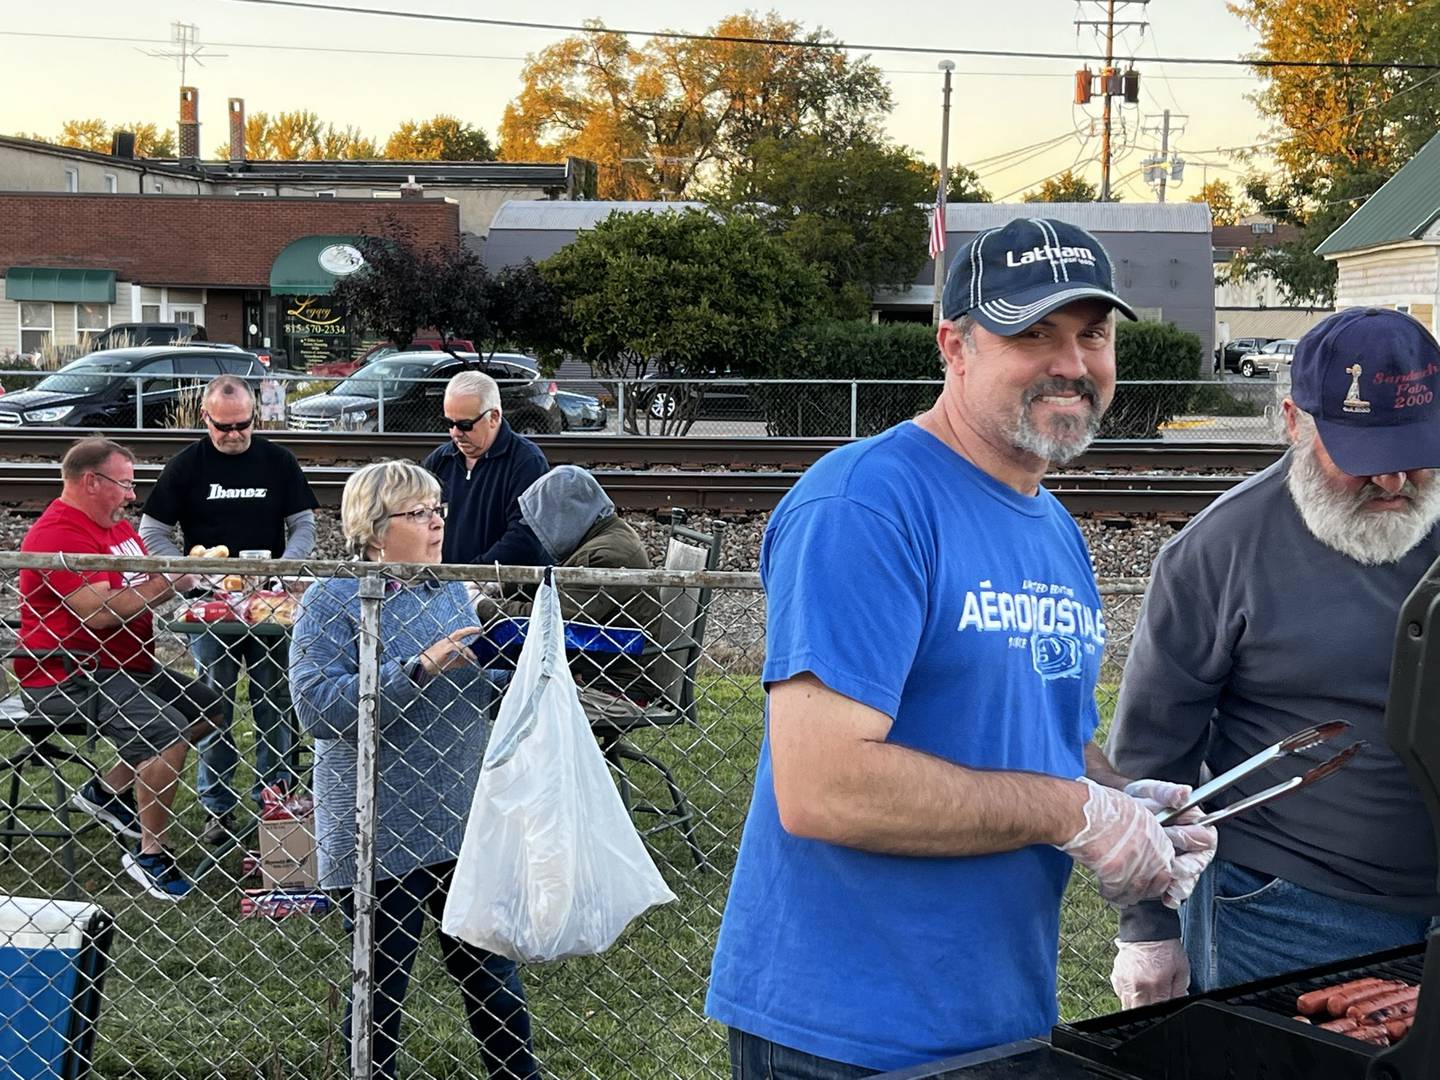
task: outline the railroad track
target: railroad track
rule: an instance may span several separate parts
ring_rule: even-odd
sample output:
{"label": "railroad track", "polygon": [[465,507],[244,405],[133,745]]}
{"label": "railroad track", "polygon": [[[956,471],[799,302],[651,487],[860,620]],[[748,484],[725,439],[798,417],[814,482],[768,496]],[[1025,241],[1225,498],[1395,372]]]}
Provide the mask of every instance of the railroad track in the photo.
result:
{"label": "railroad track", "polygon": [[[674,471],[640,472],[631,470],[595,469],[595,476],[620,509],[628,511],[661,510],[673,507],[720,514],[771,510],[801,475],[795,471]],[[1045,484],[1073,514],[1118,514],[1195,513],[1245,478],[1237,475],[1153,474],[1105,475],[1096,472],[1048,476]],[[0,503],[19,509],[39,509],[61,489],[58,463],[0,463]],[[338,507],[344,482],[353,469],[345,466],[311,466],[305,473],[322,506]],[[141,462],[135,466],[137,490],[143,500],[162,468],[161,464]]]}
{"label": "railroad track", "polygon": [[[852,440],[836,438],[684,437],[570,434],[534,437],[552,464],[605,465],[649,469],[654,467],[803,470],[826,453]],[[1086,470],[1131,469],[1170,471],[1193,469],[1223,469],[1244,472],[1257,471],[1276,460],[1284,448],[1272,444],[1198,443],[1179,444],[1116,440],[1093,445],[1074,465]],[[289,449],[307,466],[374,460],[392,457],[419,459],[443,441],[441,434],[373,434],[288,431],[262,434]],[[0,457],[57,459],[80,433],[74,430],[12,429],[0,432]],[[143,461],[163,462],[199,437],[199,432],[163,430],[138,432],[118,431],[113,434]]]}

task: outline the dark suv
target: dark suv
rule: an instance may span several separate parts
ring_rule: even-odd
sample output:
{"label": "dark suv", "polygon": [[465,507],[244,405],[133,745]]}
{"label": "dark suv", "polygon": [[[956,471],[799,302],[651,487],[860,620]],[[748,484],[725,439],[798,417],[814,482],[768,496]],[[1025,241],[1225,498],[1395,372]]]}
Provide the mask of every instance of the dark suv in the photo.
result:
{"label": "dark suv", "polygon": [[1239,372],[1241,359],[1248,353],[1259,351],[1262,347],[1274,339],[1266,337],[1240,337],[1232,340],[1216,350],[1216,370],[1220,372]]}
{"label": "dark suv", "polygon": [[298,430],[378,431],[382,429],[381,406],[383,402],[383,430],[443,433],[444,382],[463,370],[475,370],[490,375],[499,384],[504,417],[517,432],[536,434],[558,433],[561,429],[561,415],[554,396],[555,384],[539,376],[533,357],[499,353],[485,359],[474,353],[451,354],[428,352],[399,352],[369,363],[325,392],[295,401],[287,411],[289,427]]}
{"label": "dark suv", "polygon": [[204,326],[181,322],[124,323],[114,324],[90,340],[90,351],[94,352],[151,345],[189,344],[208,340]]}
{"label": "dark suv", "polygon": [[214,349],[202,346],[164,346],[120,349],[91,353],[42,378],[33,388],[0,396],[0,429],[36,425],[76,427],[135,427],[137,411],[136,390],[138,376],[144,427],[172,426],[181,391],[203,384],[224,373],[244,377],[256,391],[266,371],[253,354],[243,351]]}

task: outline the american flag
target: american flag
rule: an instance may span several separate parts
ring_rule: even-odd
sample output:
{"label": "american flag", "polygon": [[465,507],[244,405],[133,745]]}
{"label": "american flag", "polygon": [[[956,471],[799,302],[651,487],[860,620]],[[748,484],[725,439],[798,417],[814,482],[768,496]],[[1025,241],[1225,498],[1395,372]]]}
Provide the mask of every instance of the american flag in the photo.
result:
{"label": "american flag", "polygon": [[929,255],[932,260],[937,258],[944,252],[946,244],[945,231],[945,194],[943,182],[937,186],[937,194],[929,234]]}

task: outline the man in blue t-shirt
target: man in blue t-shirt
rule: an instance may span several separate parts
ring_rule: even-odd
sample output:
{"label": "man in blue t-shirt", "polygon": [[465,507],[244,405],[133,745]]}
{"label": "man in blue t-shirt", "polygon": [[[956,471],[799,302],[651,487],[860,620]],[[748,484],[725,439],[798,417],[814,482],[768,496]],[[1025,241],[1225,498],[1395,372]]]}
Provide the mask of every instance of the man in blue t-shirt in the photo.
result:
{"label": "man in blue t-shirt", "polygon": [[1059,221],[1021,220],[979,234],[955,259],[946,285],[938,341],[947,371],[937,404],[916,420],[834,452],[810,469],[772,515],[762,544],[761,571],[767,594],[767,732],[712,972],[706,1013],[729,1027],[733,1076],[790,1080],[863,1076],[1043,1033],[1054,1021],[1060,902],[1074,859],[1091,868],[1111,903],[1158,897],[1178,906],[1214,852],[1214,829],[1189,824],[1162,829],[1153,812],[1187,797],[1189,788],[1144,779],[1127,785],[1090,740],[1098,720],[1093,694],[1107,630],[1084,539],[1061,505],[1039,486],[1049,462],[1071,460],[1087,446],[1114,391],[1114,309],[1135,317],[1113,291],[1109,258],[1091,234]]}

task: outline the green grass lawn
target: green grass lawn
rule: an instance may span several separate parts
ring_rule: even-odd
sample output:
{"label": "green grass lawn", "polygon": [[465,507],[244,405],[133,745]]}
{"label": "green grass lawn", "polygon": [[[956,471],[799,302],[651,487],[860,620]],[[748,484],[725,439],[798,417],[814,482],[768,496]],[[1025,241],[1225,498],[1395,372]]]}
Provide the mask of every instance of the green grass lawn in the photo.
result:
{"label": "green grass lawn", "polygon": [[[239,920],[238,851],[198,879],[198,892],[178,907],[144,899],[119,870],[120,846],[97,829],[83,837],[79,873],[83,893],[115,914],[118,926],[97,1047],[96,1075],[119,1078],[339,1078],[348,1072],[345,1046],[338,1034],[348,976],[349,943],[340,917]],[[657,861],[679,900],[642,916],[605,955],[524,969],[544,1071],[555,1078],[728,1078],[724,1032],[701,1016],[709,964],[748,801],[760,734],[762,698],[757,678],[716,674],[701,681],[702,724],[656,732],[635,742],[671,765],[697,812],[699,839],[714,870],[698,873],[679,833],[671,829],[652,837]],[[407,1001],[404,1068],[413,1077],[475,1077],[481,1069],[452,984],[442,969],[432,934],[427,937]],[[1077,877],[1064,904],[1060,977],[1062,1014],[1071,1018],[1115,1008],[1107,980],[1115,920],[1089,883]],[[29,841],[0,863],[0,892],[58,896],[66,879],[52,850]],[[202,825],[201,811],[188,790],[177,803],[182,834],[193,836]],[[203,854],[198,843],[176,843],[188,868]],[[652,778],[635,775],[643,795],[655,798],[663,790]],[[243,708],[236,728],[245,747],[250,732]]]}

